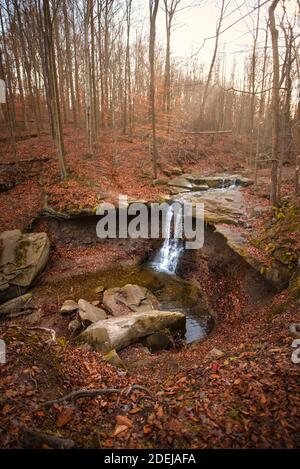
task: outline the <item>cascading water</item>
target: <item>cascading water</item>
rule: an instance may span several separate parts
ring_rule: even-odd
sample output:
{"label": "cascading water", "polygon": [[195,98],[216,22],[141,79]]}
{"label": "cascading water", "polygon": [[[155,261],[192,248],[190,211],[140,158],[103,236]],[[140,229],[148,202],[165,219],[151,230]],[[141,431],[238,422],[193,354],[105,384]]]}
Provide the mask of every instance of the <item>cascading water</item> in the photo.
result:
{"label": "cascading water", "polygon": [[165,272],[172,274],[175,274],[179,260],[184,250],[183,240],[181,239],[182,235],[182,225],[183,221],[182,210],[182,206],[178,202],[175,204],[171,204],[168,209],[165,215],[163,235],[164,239],[163,245],[157,254],[152,264],[153,268],[158,271]]}

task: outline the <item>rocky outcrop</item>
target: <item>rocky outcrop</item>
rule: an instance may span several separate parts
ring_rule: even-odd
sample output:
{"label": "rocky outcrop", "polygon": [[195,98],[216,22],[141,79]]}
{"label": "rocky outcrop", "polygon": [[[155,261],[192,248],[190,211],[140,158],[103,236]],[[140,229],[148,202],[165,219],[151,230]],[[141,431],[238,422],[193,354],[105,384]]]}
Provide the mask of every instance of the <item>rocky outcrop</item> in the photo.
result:
{"label": "rocky outcrop", "polygon": [[179,312],[174,312],[153,310],[153,311],[142,312],[120,317],[107,319],[90,325],[79,337],[80,341],[92,345],[95,349],[106,353],[114,349],[117,351],[139,340],[139,339],[155,333],[167,330],[174,331],[185,331],[185,324],[186,320],[185,315]]}
{"label": "rocky outcrop", "polygon": [[103,305],[110,313],[117,317],[128,314],[131,312],[144,312],[158,308],[158,302],[156,298],[147,288],[136,285],[128,284],[123,287],[119,287],[111,288],[105,291],[103,297]]}
{"label": "rocky outcrop", "polygon": [[288,286],[289,281],[292,273],[287,266],[276,260],[272,261],[271,266],[267,267],[258,259],[249,253],[248,244],[241,233],[234,231],[230,226],[220,225],[216,225],[215,228],[216,232],[222,235],[226,240],[229,247],[240,256],[252,267],[258,272],[275,288],[279,291]]}
{"label": "rocky outcrop", "polygon": [[1,233],[0,238],[0,303],[24,293],[30,286],[41,271],[45,268],[49,255],[49,241],[46,233],[28,233],[22,234],[21,230],[14,230]]}
{"label": "rocky outcrop", "polygon": [[192,196],[188,200],[195,205],[199,203],[204,203],[204,216],[207,223],[214,225],[220,223],[237,225],[243,223],[242,217],[245,216],[246,211],[243,194],[239,189],[233,189],[222,192],[220,191],[205,192]]}
{"label": "rocky outcrop", "polygon": [[168,183],[168,185],[174,188],[183,188],[189,191],[204,191],[208,189],[217,189],[229,187],[233,184],[240,186],[247,186],[253,184],[252,180],[237,174],[229,175],[224,175],[204,176],[201,174],[183,174],[179,177],[172,178]]}
{"label": "rocky outcrop", "polygon": [[289,286],[291,294],[293,299],[298,300],[300,300],[300,263],[299,263],[290,281],[290,285]]}

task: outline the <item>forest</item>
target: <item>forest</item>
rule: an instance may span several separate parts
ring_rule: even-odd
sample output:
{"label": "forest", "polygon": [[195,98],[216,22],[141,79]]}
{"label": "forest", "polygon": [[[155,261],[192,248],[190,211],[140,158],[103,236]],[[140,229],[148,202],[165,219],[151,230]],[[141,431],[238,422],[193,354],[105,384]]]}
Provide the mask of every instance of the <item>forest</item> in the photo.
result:
{"label": "forest", "polygon": [[185,449],[192,451],[218,449],[300,449],[300,184],[300,0],[0,0],[0,449],[102,449],[106,455],[117,449],[120,459],[124,449],[152,451]]}

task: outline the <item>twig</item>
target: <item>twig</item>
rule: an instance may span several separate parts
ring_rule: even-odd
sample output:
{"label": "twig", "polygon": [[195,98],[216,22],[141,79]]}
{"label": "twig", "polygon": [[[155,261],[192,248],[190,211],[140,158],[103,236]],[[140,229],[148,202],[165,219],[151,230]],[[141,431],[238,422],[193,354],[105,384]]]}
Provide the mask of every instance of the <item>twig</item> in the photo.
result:
{"label": "twig", "polygon": [[[96,397],[102,395],[113,394],[121,394],[125,392],[127,388],[116,389],[118,388],[108,388],[104,389],[98,389],[84,390],[84,389],[73,391],[68,394],[57,399],[52,400],[48,401],[43,404],[45,406],[49,406],[53,404],[60,403],[69,400],[73,401],[80,398],[87,397]],[[126,395],[127,397],[132,391],[136,390],[140,390],[146,392],[152,399],[150,392],[145,387],[138,385],[133,385],[128,388]]]}

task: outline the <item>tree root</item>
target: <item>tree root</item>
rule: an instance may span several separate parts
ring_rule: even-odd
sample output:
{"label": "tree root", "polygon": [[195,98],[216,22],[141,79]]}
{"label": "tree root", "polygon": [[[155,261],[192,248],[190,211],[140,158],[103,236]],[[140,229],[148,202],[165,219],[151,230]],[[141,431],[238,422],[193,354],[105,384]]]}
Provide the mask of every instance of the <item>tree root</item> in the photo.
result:
{"label": "tree root", "polygon": [[70,400],[73,401],[80,398],[87,397],[96,397],[101,395],[116,394],[124,394],[127,396],[132,392],[136,390],[140,390],[148,394],[148,396],[152,399],[151,395],[147,388],[143,386],[137,385],[133,385],[128,388],[120,388],[122,389],[114,388],[98,389],[84,390],[84,389],[73,391],[68,394],[57,399],[52,400],[48,401],[43,404],[44,406],[48,406]]}

